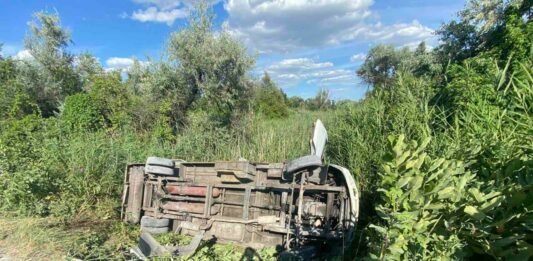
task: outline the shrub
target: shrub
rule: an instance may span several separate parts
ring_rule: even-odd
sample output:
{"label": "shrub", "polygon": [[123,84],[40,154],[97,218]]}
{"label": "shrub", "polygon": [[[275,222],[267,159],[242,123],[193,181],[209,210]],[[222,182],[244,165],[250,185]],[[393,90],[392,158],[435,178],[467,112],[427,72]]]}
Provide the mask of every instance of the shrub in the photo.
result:
{"label": "shrub", "polygon": [[94,98],[87,94],[81,93],[67,97],[61,114],[61,119],[67,128],[73,131],[92,131],[97,130],[103,127],[104,121],[101,110]]}
{"label": "shrub", "polygon": [[284,92],[274,83],[266,72],[262,79],[257,91],[257,102],[258,112],[264,115],[268,118],[283,118],[288,116],[288,107],[286,101],[286,96]]}
{"label": "shrub", "polygon": [[100,113],[108,124],[107,125],[112,128],[119,128],[128,125],[131,121],[130,116],[132,109],[132,96],[126,85],[121,82],[121,75],[117,72],[109,72],[111,73],[100,74],[93,76],[88,84],[89,94],[95,106],[100,109]]}
{"label": "shrub", "polygon": [[49,141],[55,139],[54,122],[43,120],[40,116],[30,115],[18,120],[13,120],[4,122],[0,134],[0,208],[6,210],[18,211],[26,214],[48,214],[48,202],[53,194],[58,191],[58,184],[56,180],[58,173],[50,172],[50,166],[47,164],[54,159],[55,154],[50,154],[44,148]]}
{"label": "shrub", "polygon": [[429,138],[419,145],[415,142],[404,142],[404,136],[400,135],[397,139],[390,137],[390,147],[379,174],[381,181],[379,185],[380,202],[377,206],[376,210],[381,222],[369,225],[377,232],[377,237],[370,243],[371,249],[370,258],[378,260],[440,260],[459,257],[457,252],[465,244],[460,239],[458,235],[462,228],[461,210],[474,216],[478,215],[474,207],[467,204],[469,197],[469,191],[475,177],[472,173],[466,172],[463,162],[441,158],[431,159],[424,150],[429,143]]}

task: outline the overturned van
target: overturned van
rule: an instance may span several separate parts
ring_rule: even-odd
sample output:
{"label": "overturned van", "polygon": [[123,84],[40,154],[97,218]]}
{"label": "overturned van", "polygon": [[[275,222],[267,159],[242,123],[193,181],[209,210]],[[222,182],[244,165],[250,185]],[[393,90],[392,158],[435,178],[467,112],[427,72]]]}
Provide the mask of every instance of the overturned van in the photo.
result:
{"label": "overturned van", "polygon": [[[154,157],[149,157],[145,163],[128,165],[125,172],[124,189],[122,201],[122,219],[128,222],[141,225],[141,237],[138,246],[131,251],[140,258],[164,255],[187,255],[194,252],[201,240],[217,240],[217,242],[231,242],[252,248],[275,247],[293,255],[312,256],[324,248],[339,249],[350,244],[353,238],[359,211],[359,194],[353,177],[345,167],[324,163],[324,153],[327,140],[327,132],[320,120],[316,121],[310,143],[311,151],[309,155],[279,163],[259,163],[243,160],[235,161],[191,162]],[[171,231],[192,236],[192,242],[186,246],[172,247],[160,245],[152,235]]]}

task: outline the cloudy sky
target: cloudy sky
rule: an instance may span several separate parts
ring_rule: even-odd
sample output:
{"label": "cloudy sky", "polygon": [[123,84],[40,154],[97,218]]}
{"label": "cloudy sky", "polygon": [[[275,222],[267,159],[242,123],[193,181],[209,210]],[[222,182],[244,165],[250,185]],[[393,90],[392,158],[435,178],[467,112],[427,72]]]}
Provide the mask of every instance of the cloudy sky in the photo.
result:
{"label": "cloudy sky", "polygon": [[[334,99],[360,99],[368,89],[354,73],[364,60],[366,52],[376,43],[389,43],[398,46],[415,46],[421,41],[426,41],[430,47],[438,44],[434,32],[442,23],[450,20],[465,5],[464,1],[453,0],[276,0],[210,0],[214,5],[217,30],[227,30],[247,46],[250,53],[259,55],[253,75],[259,76],[266,70],[290,96],[297,95],[307,98],[312,96],[321,88],[328,89]],[[60,13],[62,24],[71,32],[74,43],[70,49],[76,53],[88,51],[98,57],[104,68],[126,69],[132,62],[132,56],[145,61],[149,56],[156,60],[160,58],[170,33],[184,27],[190,9],[196,0],[170,0],[72,1],[28,1],[0,0],[0,43],[4,43],[3,54],[21,57],[28,56],[23,47],[23,40],[28,31],[27,22],[32,19],[32,13],[41,10]]]}

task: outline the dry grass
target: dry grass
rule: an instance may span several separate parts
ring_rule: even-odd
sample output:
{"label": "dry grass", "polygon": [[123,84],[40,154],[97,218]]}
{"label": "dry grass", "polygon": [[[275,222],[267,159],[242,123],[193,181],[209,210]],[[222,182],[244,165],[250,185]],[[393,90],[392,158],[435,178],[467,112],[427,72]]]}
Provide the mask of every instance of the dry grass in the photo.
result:
{"label": "dry grass", "polygon": [[129,258],[127,250],[134,243],[138,236],[137,229],[126,225],[118,221],[92,221],[88,220],[72,221],[65,223],[58,219],[50,218],[31,217],[19,218],[0,218],[0,248],[3,254],[13,258],[24,260],[72,260],[72,257],[85,257],[90,260],[123,260]]}
{"label": "dry grass", "polygon": [[4,254],[11,257],[26,260],[60,260],[65,259],[65,251],[64,247],[67,242],[72,236],[72,234],[60,228],[58,223],[48,218],[8,218],[4,219],[0,219],[0,248]]}

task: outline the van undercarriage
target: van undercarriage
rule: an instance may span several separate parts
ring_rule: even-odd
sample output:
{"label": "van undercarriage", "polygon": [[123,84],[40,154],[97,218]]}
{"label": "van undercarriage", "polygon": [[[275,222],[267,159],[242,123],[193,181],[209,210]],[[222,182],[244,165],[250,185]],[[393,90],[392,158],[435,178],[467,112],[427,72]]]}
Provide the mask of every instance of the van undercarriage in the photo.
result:
{"label": "van undercarriage", "polygon": [[[135,224],[141,223],[143,232],[138,247],[133,252],[141,258],[166,254],[177,255],[185,255],[193,253],[201,240],[215,239],[221,242],[231,242],[252,248],[275,247],[303,255],[305,248],[311,257],[316,250],[325,246],[332,248],[347,245],[352,241],[358,215],[359,197],[355,182],[348,170],[340,166],[324,164],[322,155],[327,138],[327,134],[321,122],[317,121],[311,147],[311,155],[282,163],[257,163],[246,161],[189,162],[150,157],[145,164],[128,164],[125,174],[122,217],[125,221]],[[193,236],[191,245],[183,247],[165,247],[158,244],[151,234],[168,231]]]}

